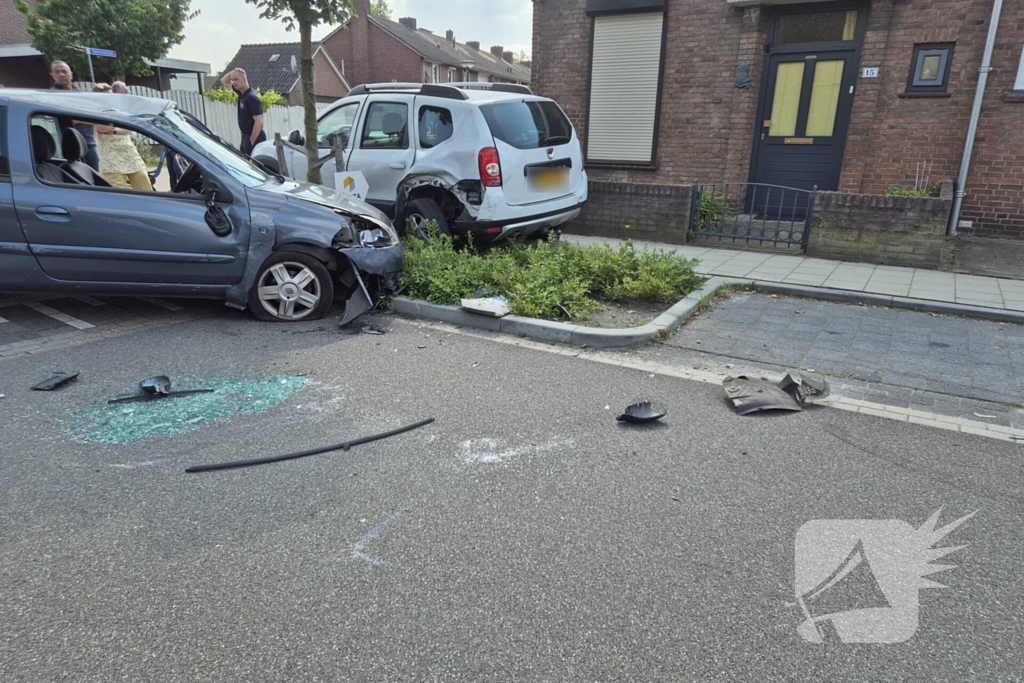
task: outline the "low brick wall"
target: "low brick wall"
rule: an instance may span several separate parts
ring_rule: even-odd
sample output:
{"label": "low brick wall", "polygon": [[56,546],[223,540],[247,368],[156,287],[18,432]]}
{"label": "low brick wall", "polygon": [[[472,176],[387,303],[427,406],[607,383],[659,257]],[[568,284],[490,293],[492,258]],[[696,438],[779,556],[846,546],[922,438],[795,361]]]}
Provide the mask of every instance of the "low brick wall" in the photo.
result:
{"label": "low brick wall", "polygon": [[847,194],[832,192],[820,192],[816,197],[807,255],[819,258],[880,264],[938,269],[942,264],[946,229],[952,206],[950,199]]}
{"label": "low brick wall", "polygon": [[684,245],[689,221],[691,188],[687,186],[669,185],[657,185],[596,181],[591,180],[588,189],[588,198],[579,217],[565,226],[566,231],[575,234],[657,241]]}

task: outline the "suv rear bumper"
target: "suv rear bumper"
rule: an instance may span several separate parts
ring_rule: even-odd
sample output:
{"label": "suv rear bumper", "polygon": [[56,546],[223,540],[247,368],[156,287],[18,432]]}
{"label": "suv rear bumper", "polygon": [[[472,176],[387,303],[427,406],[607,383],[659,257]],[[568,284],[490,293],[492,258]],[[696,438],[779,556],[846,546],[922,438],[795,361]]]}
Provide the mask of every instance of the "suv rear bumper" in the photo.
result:
{"label": "suv rear bumper", "polygon": [[557,211],[512,219],[508,221],[456,221],[453,226],[458,233],[469,233],[473,235],[474,243],[483,243],[497,241],[515,237],[527,237],[545,228],[555,227],[563,224],[579,216],[582,207],[582,203],[569,208]]}
{"label": "suv rear bumper", "polygon": [[[534,207],[538,209],[548,208],[535,213],[521,212],[526,215],[513,215],[501,220],[492,219],[455,221],[452,226],[455,232],[462,234],[472,234],[475,243],[493,242],[515,237],[527,237],[545,228],[557,227],[579,216],[588,196],[588,184],[585,178],[582,186],[571,195],[555,202],[545,202]],[[505,211],[513,207],[505,206]],[[514,207],[521,211],[524,207]]]}

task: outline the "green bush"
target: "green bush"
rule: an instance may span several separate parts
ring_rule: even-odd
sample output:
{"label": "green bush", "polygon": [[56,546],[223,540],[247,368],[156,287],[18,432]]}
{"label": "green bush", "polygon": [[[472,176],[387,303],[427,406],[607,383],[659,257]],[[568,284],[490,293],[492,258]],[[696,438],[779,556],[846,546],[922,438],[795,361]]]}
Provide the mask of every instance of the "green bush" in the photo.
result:
{"label": "green bush", "polygon": [[699,226],[703,229],[716,222],[722,218],[725,210],[725,197],[718,192],[717,188],[713,187],[709,189],[703,189],[700,195],[699,220]]}
{"label": "green bush", "polygon": [[[288,102],[286,97],[276,92],[272,89],[265,92],[258,88],[255,89],[263,109],[266,110],[271,107],[279,105],[286,106]],[[213,101],[224,102],[231,104],[236,104],[238,100],[238,95],[233,89],[227,88],[217,88],[204,91],[204,96]]]}
{"label": "green bush", "polygon": [[481,287],[508,298],[512,314],[551,319],[584,318],[598,309],[601,301],[623,301],[638,300],[662,303],[675,303],[705,282],[695,271],[696,262],[670,252],[659,251],[637,252],[630,241],[615,250],[607,245],[585,247],[563,242],[525,242],[516,240],[477,250],[470,246],[457,248],[451,237],[440,234],[429,240],[409,239],[405,241],[406,261],[399,291],[401,295],[445,305],[458,305],[461,298],[471,298]]}

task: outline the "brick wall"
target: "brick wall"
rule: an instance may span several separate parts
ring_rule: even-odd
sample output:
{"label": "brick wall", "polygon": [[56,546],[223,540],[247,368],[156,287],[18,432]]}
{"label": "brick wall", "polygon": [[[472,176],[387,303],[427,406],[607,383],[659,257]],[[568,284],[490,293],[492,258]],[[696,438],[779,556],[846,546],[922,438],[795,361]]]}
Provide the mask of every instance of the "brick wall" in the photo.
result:
{"label": "brick wall", "polygon": [[[314,56],[314,92],[318,98],[330,98],[337,99],[345,96],[348,91],[322,51],[318,51]],[[293,106],[302,106],[302,90],[300,82],[288,94],[288,103]]]}
{"label": "brick wall", "polygon": [[[928,166],[933,184],[957,177],[994,0],[871,0],[859,67],[879,67],[879,78],[858,78],[839,190],[847,193],[882,194],[889,186],[913,187],[917,173]],[[755,133],[772,7],[734,8],[722,0],[668,0],[668,34],[656,170],[587,168],[592,180],[669,185],[748,181]],[[1024,44],[1024,2],[1006,2],[1004,6],[962,217],[973,222],[976,235],[1024,237],[1024,95],[1010,94]],[[534,0],[533,74],[535,91],[559,101],[586,142],[587,85],[590,62],[591,20],[585,13],[586,0]],[[947,98],[903,98],[916,42],[956,42]],[[739,65],[749,64],[752,88],[739,90],[733,86]]]}
{"label": "brick wall", "polygon": [[950,199],[927,198],[889,197],[828,192],[823,192],[816,195],[807,255],[818,258],[938,269],[942,262],[946,226],[953,205]]}
{"label": "brick wall", "polygon": [[591,181],[589,187],[589,198],[580,216],[565,227],[568,232],[578,234],[660,241],[684,245],[689,221],[691,188],[687,186],[653,185],[599,181]]}

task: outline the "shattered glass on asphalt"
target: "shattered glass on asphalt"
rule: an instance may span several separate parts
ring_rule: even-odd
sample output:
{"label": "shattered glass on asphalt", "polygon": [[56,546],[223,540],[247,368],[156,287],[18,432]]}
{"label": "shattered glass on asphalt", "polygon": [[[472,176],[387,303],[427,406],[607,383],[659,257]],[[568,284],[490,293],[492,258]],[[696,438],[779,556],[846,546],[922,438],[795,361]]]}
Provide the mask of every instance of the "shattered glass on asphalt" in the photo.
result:
{"label": "shattered glass on asphalt", "polygon": [[206,388],[214,389],[213,393],[167,398],[144,402],[107,406],[106,399],[138,394],[138,384],[131,385],[118,394],[104,398],[102,404],[74,412],[71,417],[71,425],[64,424],[64,433],[78,441],[86,443],[121,444],[140,442],[152,438],[169,437],[197,430],[212,423],[223,422],[237,415],[257,414],[275,407],[305,387],[307,382],[306,378],[286,375],[276,375],[257,380],[246,380],[235,378],[176,379],[174,385],[175,390]]}

